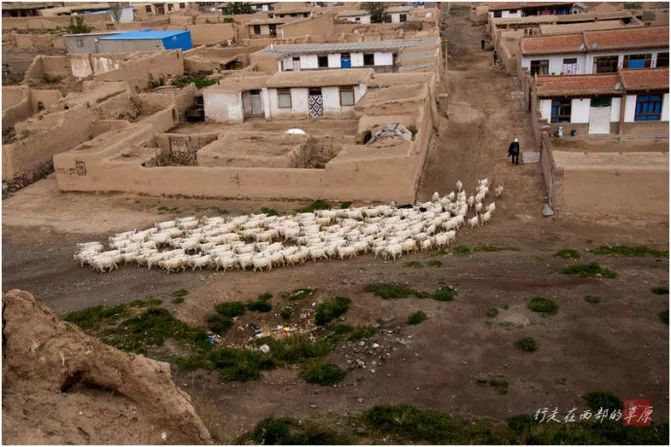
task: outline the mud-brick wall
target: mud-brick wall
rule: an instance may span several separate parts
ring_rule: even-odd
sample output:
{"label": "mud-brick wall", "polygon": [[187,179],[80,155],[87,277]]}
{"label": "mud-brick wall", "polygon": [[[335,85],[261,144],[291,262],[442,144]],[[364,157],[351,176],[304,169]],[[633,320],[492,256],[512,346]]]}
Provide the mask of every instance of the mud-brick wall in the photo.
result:
{"label": "mud-brick wall", "polygon": [[126,81],[131,87],[139,90],[146,89],[149,84],[150,77],[157,78],[161,76],[173,75],[182,75],[184,71],[183,53],[179,50],[174,51],[159,53],[145,58],[137,59],[123,63],[119,69],[96,75],[94,80],[103,81]]}

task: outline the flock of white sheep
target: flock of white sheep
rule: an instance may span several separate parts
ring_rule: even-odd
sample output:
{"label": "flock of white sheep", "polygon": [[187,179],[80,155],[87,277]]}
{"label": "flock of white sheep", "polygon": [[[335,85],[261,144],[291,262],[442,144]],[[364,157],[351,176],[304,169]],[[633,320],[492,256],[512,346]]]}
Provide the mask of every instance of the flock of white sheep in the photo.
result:
{"label": "flock of white sheep", "polygon": [[[334,258],[344,259],[371,252],[384,258],[396,259],[404,253],[447,246],[455,240],[457,230],[466,223],[472,228],[490,221],[496,208],[494,202],[484,203],[489,193],[489,181],[484,179],[478,181],[475,194],[467,198],[461,180],[456,183],[456,190],[442,197],[436,191],[430,202],[418,203],[412,207],[398,207],[394,204],[341,209],[332,209],[281,216],[258,214],[233,217],[187,217],[159,223],[149,229],[124,232],[109,238],[110,249],[106,250],[101,242],[80,243],[74,258],[81,266],[88,265],[100,272],[113,270],[123,263],[162,268],[169,272],[207,268],[228,270],[237,269],[269,270],[277,266],[302,264],[307,261]],[[501,196],[504,187],[500,186],[494,189],[497,197]]]}

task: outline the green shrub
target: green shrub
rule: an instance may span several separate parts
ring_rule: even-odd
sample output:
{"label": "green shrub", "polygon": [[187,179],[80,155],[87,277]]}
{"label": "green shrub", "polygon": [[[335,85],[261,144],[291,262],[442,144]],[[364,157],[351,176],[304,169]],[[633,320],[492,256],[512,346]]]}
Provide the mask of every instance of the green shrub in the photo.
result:
{"label": "green shrub", "polygon": [[410,261],[405,263],[405,266],[410,267],[419,268],[423,268],[424,266],[422,262],[416,261]]}
{"label": "green shrub", "polygon": [[300,288],[292,291],[285,295],[286,298],[291,301],[300,300],[311,295],[316,291],[310,288]]}
{"label": "green shrub", "polygon": [[293,310],[291,306],[286,306],[281,309],[280,314],[281,318],[286,321],[290,320],[292,316]]}
{"label": "green shrub", "polygon": [[141,308],[160,305],[163,302],[159,299],[152,298],[144,301],[136,300],[128,303],[111,306],[97,306],[84,309],[79,311],[75,311],[67,314],[63,317],[64,320],[75,324],[84,330],[94,329],[105,323],[109,320],[115,320],[123,316],[129,308]]}
{"label": "green shrub", "polygon": [[468,245],[457,245],[452,249],[452,253],[459,256],[464,256],[472,254],[474,251],[473,247],[472,247]]}
{"label": "green shrub", "polygon": [[231,318],[239,316],[244,314],[247,309],[246,303],[234,301],[236,302],[225,302],[219,303],[215,305],[215,309],[220,315]]}
{"label": "green shrub", "polygon": [[170,301],[174,304],[180,304],[184,302],[185,300],[185,298],[181,296],[179,297],[175,297]]}
{"label": "green shrub", "polygon": [[188,295],[188,291],[185,289],[181,288],[176,290],[171,293],[171,296],[176,298],[181,297]]}
{"label": "green shrub", "polygon": [[326,210],[331,208],[331,206],[330,202],[321,199],[317,199],[307,206],[296,211],[305,213],[310,212],[312,212],[320,210]]}
{"label": "green shrub", "polygon": [[617,277],[617,273],[611,270],[601,266],[595,262],[587,264],[575,264],[566,266],[563,270],[563,273],[573,276],[582,278],[595,277],[613,278]]}
{"label": "green shrub", "polygon": [[419,291],[397,284],[377,283],[379,284],[370,284],[364,287],[365,292],[373,293],[377,296],[383,299],[399,299],[412,297],[423,298],[427,298],[431,296],[431,293]]}
{"label": "green shrub", "polygon": [[370,338],[378,332],[377,328],[373,326],[361,326],[352,330],[347,340],[353,341],[357,341],[361,340],[365,338]]}
{"label": "green shrub", "polygon": [[346,373],[336,365],[328,363],[315,362],[306,368],[300,373],[300,377],[308,383],[320,385],[332,385],[342,381]]}
{"label": "green shrub", "polygon": [[496,317],[498,314],[498,310],[495,308],[489,308],[486,313],[487,316],[491,318]]}
{"label": "green shrub", "polygon": [[599,408],[608,409],[612,411],[618,409],[625,409],[622,400],[615,394],[605,391],[595,391],[586,393],[583,397],[586,401],[590,409],[595,412],[599,410]]}
{"label": "green shrub", "polygon": [[433,294],[431,298],[438,301],[452,301],[457,294],[457,289],[449,285],[445,285],[438,288]]}
{"label": "green shrub", "polygon": [[506,421],[508,426],[513,432],[519,435],[520,434],[537,424],[536,420],[533,416],[529,415],[517,415],[509,417]]}
{"label": "green shrub", "polygon": [[668,309],[659,313],[660,320],[664,323],[668,325],[669,323],[669,311]]}
{"label": "green shrub", "polygon": [[595,249],[591,250],[594,254],[601,255],[610,255],[634,257],[645,257],[647,256],[659,258],[669,258],[668,250],[658,250],[643,246],[626,246],[620,245],[618,246],[602,246]]}
{"label": "green shrub", "polygon": [[669,294],[669,290],[668,286],[665,285],[661,286],[655,287],[651,289],[652,293],[660,295]]}
{"label": "green shrub", "polygon": [[549,299],[539,296],[537,296],[532,298],[527,307],[532,311],[547,314],[556,314],[558,309],[557,304],[553,301]]}
{"label": "green shrub", "polygon": [[600,298],[598,296],[586,295],[584,298],[586,302],[593,304],[596,304],[600,302]]}
{"label": "green shrub", "polygon": [[523,338],[518,340],[515,344],[516,347],[523,351],[529,352],[533,352],[537,350],[537,345],[535,339],[531,337],[525,337]]}
{"label": "green shrub", "polygon": [[269,216],[277,216],[278,214],[278,213],[275,209],[271,208],[263,207],[261,209],[261,213],[266,215]]}
{"label": "green shrub", "polygon": [[347,209],[351,207],[352,203],[353,202],[346,201],[345,202],[341,202],[340,207],[340,209]]}
{"label": "green shrub", "polygon": [[275,445],[345,445],[353,443],[351,439],[345,435],[337,432],[328,427],[313,421],[302,421],[300,424],[296,419],[286,417],[274,419],[273,417],[264,419],[257,424],[253,430],[250,437],[256,444]]}
{"label": "green shrub", "polygon": [[223,348],[210,351],[208,358],[214,368],[221,370],[221,376],[223,380],[241,382],[259,379],[262,370],[270,370],[275,368],[276,364],[271,356],[262,352],[239,348]]}
{"label": "green shrub", "polygon": [[564,259],[575,260],[579,259],[581,258],[581,254],[576,250],[572,249],[563,249],[558,251],[553,255],[556,257],[560,257]]}
{"label": "green shrub", "polygon": [[266,313],[272,311],[272,306],[268,301],[272,298],[272,294],[268,293],[260,294],[255,301],[249,301],[246,305],[248,310]]}
{"label": "green shrub", "polygon": [[428,315],[425,313],[421,311],[417,311],[410,315],[407,321],[407,324],[411,325],[415,325],[419,324],[427,319],[428,319]]}
{"label": "green shrub", "polygon": [[207,317],[208,328],[213,332],[220,335],[224,335],[233,325],[233,322],[231,318],[222,315],[218,313],[210,314]]}
{"label": "green shrub", "polygon": [[439,260],[434,259],[427,261],[425,264],[430,267],[440,267],[442,266],[442,262]]}
{"label": "green shrub", "polygon": [[480,378],[476,379],[476,383],[480,385],[488,385],[492,387],[500,394],[507,394],[509,384],[508,381],[502,378],[492,377],[487,378]]}
{"label": "green shrub", "polygon": [[274,445],[286,445],[290,444],[289,437],[290,428],[294,420],[290,418],[274,418],[270,417],[264,419],[257,423],[252,433],[251,437],[257,444]]}
{"label": "green shrub", "polygon": [[351,299],[347,297],[337,296],[325,300],[317,306],[315,314],[315,324],[319,325],[323,325],[342,315],[347,312]]}

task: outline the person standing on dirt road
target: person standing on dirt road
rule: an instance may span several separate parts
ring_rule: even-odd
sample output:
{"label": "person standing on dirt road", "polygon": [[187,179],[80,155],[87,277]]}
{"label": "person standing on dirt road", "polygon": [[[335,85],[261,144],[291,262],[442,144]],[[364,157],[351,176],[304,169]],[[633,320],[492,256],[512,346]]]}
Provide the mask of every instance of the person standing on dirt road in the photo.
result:
{"label": "person standing on dirt road", "polygon": [[512,163],[518,165],[519,163],[519,153],[520,151],[518,138],[515,138],[513,142],[510,143],[508,150],[508,156],[513,158],[512,159]]}
{"label": "person standing on dirt road", "polygon": [[493,60],[495,66],[497,63],[497,52],[494,48],[493,55]]}
{"label": "person standing on dirt road", "polygon": [[481,41],[481,49],[484,50],[485,48],[485,41],[483,38]]}

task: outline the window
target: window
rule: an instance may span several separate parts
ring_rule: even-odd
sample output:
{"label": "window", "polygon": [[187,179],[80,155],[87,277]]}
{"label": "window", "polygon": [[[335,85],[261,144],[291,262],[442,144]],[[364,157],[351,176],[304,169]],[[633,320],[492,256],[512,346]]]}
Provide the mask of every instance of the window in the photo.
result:
{"label": "window", "polygon": [[552,99],[551,118],[551,122],[555,123],[560,122],[570,122],[571,110],[571,98],[564,98],[562,99]]}
{"label": "window", "polygon": [[565,58],[564,57],[563,62],[562,74],[568,75],[572,75],[577,74],[577,58]]}
{"label": "window", "polygon": [[83,48],[84,46],[83,39],[77,39],[77,47]]}
{"label": "window", "polygon": [[321,68],[328,68],[328,56],[324,55],[320,56],[318,56],[318,67]]}
{"label": "window", "polygon": [[261,34],[261,29],[260,25],[253,25],[253,33],[256,34]]}
{"label": "window", "polygon": [[493,11],[493,17],[496,18],[501,18],[502,14],[502,12],[500,11]]}
{"label": "window", "polygon": [[657,60],[656,67],[659,68],[665,67],[669,67],[669,52],[659,52],[657,56]]}
{"label": "window", "polygon": [[517,9],[512,9],[508,11],[509,15],[516,15],[518,11]]}
{"label": "window", "polygon": [[151,13],[152,11],[151,5],[147,5],[145,6],[145,10],[147,13]]}
{"label": "window", "polygon": [[635,114],[635,121],[660,120],[663,100],[663,95],[637,95]]}
{"label": "window", "polygon": [[532,60],[530,66],[530,72],[532,76],[536,74],[541,75],[549,73],[549,60]]}
{"label": "window", "polygon": [[185,3],[179,3],[179,7],[180,9],[184,9],[186,7]]}
{"label": "window", "polygon": [[291,95],[290,89],[278,89],[277,92],[278,104],[278,108],[291,108],[292,106]]}
{"label": "window", "polygon": [[610,97],[597,97],[591,99],[590,107],[598,108],[603,107],[611,107],[612,103],[612,98]]}
{"label": "window", "polygon": [[168,4],[167,7],[168,7],[168,11],[172,11],[173,10],[173,6],[172,4]]}
{"label": "window", "polygon": [[624,55],[624,68],[636,69],[647,68],[651,67],[652,55],[650,54],[636,54],[632,55]]}
{"label": "window", "polygon": [[618,67],[618,56],[617,55],[613,56],[607,56],[597,57],[594,59],[595,71],[597,73],[609,73],[616,72]]}
{"label": "window", "polygon": [[400,14],[399,17],[400,22],[406,22],[407,20],[407,15],[405,14]]}
{"label": "window", "polygon": [[364,54],[363,61],[364,66],[370,66],[374,65],[374,54]]}
{"label": "window", "polygon": [[340,87],[340,106],[353,106],[355,102],[354,99],[354,87]]}

